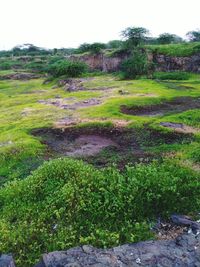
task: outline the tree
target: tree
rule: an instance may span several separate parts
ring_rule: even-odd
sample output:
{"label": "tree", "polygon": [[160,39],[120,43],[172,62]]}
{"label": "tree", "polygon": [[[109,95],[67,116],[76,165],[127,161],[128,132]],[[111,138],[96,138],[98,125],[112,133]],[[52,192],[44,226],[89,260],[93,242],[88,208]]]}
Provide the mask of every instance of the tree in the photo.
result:
{"label": "tree", "polygon": [[189,39],[191,42],[199,42],[200,40],[200,30],[195,30],[197,31],[189,31],[186,35]]}
{"label": "tree", "polygon": [[81,44],[78,48],[78,52],[79,51],[82,53],[84,53],[90,50],[90,44],[86,43]]}
{"label": "tree", "polygon": [[145,28],[141,27],[129,27],[122,31],[122,37],[126,40],[126,44],[128,48],[131,48],[136,47],[142,44],[147,40],[149,32],[150,31]]}
{"label": "tree", "polygon": [[106,45],[103,43],[99,43],[97,42],[90,45],[90,50],[93,54],[97,54],[100,53],[101,50],[106,48]]}
{"label": "tree", "polygon": [[123,43],[123,41],[119,40],[112,40],[107,43],[107,48],[112,49],[117,49],[121,47],[122,47]]}
{"label": "tree", "polygon": [[162,35],[161,33],[157,39],[157,43],[162,44],[168,44],[175,43],[179,43],[183,41],[182,38],[174,34],[167,33],[163,33]]}

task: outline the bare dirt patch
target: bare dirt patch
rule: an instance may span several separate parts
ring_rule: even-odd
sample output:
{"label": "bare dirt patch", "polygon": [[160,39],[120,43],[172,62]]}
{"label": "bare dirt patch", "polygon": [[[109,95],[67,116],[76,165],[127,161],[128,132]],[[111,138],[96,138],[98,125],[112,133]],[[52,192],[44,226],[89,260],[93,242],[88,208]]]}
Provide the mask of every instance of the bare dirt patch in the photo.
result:
{"label": "bare dirt patch", "polygon": [[84,108],[101,104],[102,103],[101,99],[97,98],[91,98],[86,100],[75,102],[75,98],[54,98],[56,99],[40,100],[38,101],[39,103],[47,105],[52,105],[58,107],[62,109],[75,110],[80,108]]}
{"label": "bare dirt patch", "polygon": [[134,106],[130,107],[126,106],[125,105],[121,106],[121,112],[126,114],[140,116],[161,116],[165,114],[172,113],[176,113],[194,109],[200,108],[200,98],[184,97],[180,97],[174,99],[170,101],[164,101],[159,104],[150,105],[142,106]]}
{"label": "bare dirt patch", "polygon": [[104,126],[99,123],[96,125],[68,127],[48,129],[49,128],[33,130],[32,134],[40,138],[42,143],[46,145],[48,152],[52,157],[65,156],[82,158],[86,161],[100,167],[109,166],[115,163],[121,169],[129,163],[133,164],[141,162],[147,163],[152,161],[152,159],[158,159],[163,157],[162,153],[157,153],[149,152],[149,148],[152,147],[163,144],[169,144],[176,143],[191,142],[191,136],[187,134],[173,132],[167,133],[160,132],[146,127],[143,129],[131,129],[120,127]]}
{"label": "bare dirt patch", "polygon": [[[107,118],[92,119],[84,118],[79,118],[71,115],[71,116],[66,117],[54,123],[55,128],[66,128],[77,125],[81,123],[96,123],[109,122],[111,121]],[[115,126],[113,127],[122,128],[127,127],[130,122],[131,121],[116,119],[112,119],[112,124]]]}
{"label": "bare dirt patch", "polygon": [[164,127],[170,128],[177,132],[184,133],[193,133],[191,134],[199,133],[200,131],[200,129],[199,129],[189,126],[186,125],[181,123],[165,122],[161,122],[160,125]]}
{"label": "bare dirt patch", "polygon": [[80,136],[74,140],[74,142],[67,146],[66,151],[64,152],[67,156],[76,157],[82,157],[93,156],[97,154],[103,149],[110,146],[117,146],[117,144],[110,139],[105,137],[103,137],[96,135],[82,135]]}

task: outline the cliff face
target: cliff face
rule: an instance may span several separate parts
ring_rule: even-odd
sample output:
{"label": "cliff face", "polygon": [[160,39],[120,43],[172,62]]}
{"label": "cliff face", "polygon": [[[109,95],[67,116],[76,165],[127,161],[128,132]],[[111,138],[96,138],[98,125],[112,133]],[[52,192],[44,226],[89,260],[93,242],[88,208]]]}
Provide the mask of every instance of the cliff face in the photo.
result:
{"label": "cliff face", "polygon": [[[180,57],[170,56],[158,54],[150,54],[149,53],[148,58],[149,61],[154,63],[156,71],[187,71],[189,72],[200,73],[200,54],[198,54],[188,57]],[[128,57],[126,56],[117,56],[113,57],[107,56],[103,54],[98,54],[96,55],[89,55],[71,56],[70,59],[76,61],[82,61],[86,63],[92,70],[99,70],[105,72],[110,72],[119,71],[122,61]]]}
{"label": "cliff face", "polygon": [[153,55],[153,61],[156,65],[156,70],[159,71],[174,71],[176,70],[181,71],[187,71],[196,73],[200,73],[200,54],[198,54],[188,57],[175,57],[157,54],[158,55]]}
{"label": "cliff face", "polygon": [[118,71],[122,62],[125,58],[127,58],[126,56],[122,56],[110,57],[103,54],[95,54],[93,55],[86,55],[74,56],[70,56],[70,60],[79,61],[85,62],[89,67],[90,69],[95,70],[99,70],[105,72],[111,72]]}

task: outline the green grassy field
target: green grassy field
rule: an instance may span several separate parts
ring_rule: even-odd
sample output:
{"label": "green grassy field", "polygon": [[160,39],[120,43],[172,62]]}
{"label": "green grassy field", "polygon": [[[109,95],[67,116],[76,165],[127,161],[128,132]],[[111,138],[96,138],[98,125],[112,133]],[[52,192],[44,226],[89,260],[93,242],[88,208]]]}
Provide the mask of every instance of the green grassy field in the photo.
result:
{"label": "green grassy field", "polygon": [[[200,75],[189,74],[189,79],[177,81],[173,80],[157,80],[143,79],[122,81],[113,75],[104,75],[86,78],[82,82],[83,90],[68,93],[63,87],[58,87],[55,80],[45,85],[43,78],[26,81],[0,80],[0,233],[0,251],[5,253],[12,252],[16,259],[18,266],[32,266],[44,252],[63,249],[82,244],[90,244],[101,247],[107,247],[129,242],[155,238],[149,229],[151,225],[159,215],[166,217],[175,212],[196,215],[200,205],[199,195],[200,191],[200,112],[198,106],[198,100],[200,96]],[[51,135],[56,127],[59,135],[66,130],[68,134],[80,132],[84,134],[103,134],[112,138],[121,146],[117,148],[105,148],[93,157],[85,157],[82,161],[70,159],[50,151],[42,136],[34,135],[34,131],[49,129]],[[52,103],[63,100],[77,104],[74,109],[60,107]],[[170,128],[160,125],[167,122],[184,125],[183,129]],[[75,123],[68,128],[59,122],[67,118],[74,119]],[[150,116],[146,111],[145,106],[151,111],[152,107],[157,106],[156,113]],[[100,102],[96,105],[82,107],[92,99]],[[191,107],[191,101],[195,101],[196,108]],[[135,110],[145,113],[134,115]],[[131,112],[123,112],[122,106]],[[0,75],[7,74],[7,71],[1,71]],[[179,98],[178,104],[172,102]],[[101,160],[101,166],[97,165]]]}

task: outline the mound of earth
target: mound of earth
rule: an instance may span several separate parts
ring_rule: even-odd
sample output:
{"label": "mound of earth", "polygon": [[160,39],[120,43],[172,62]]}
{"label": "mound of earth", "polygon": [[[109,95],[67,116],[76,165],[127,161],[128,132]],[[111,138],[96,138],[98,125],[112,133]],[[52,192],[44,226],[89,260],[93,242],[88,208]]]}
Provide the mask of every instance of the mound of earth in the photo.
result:
{"label": "mound of earth", "polygon": [[200,108],[200,98],[184,97],[180,97],[174,99],[170,101],[164,101],[159,104],[140,106],[134,106],[130,107],[126,106],[125,105],[121,106],[121,112],[127,114],[131,115],[144,116],[161,116],[168,113],[176,113],[194,109],[196,109]]}

